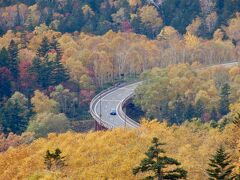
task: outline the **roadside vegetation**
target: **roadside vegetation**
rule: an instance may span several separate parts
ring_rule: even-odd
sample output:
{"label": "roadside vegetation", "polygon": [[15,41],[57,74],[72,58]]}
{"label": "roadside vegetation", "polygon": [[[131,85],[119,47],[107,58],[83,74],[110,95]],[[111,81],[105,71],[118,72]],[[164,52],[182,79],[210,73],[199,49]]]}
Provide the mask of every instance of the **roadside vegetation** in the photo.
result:
{"label": "roadside vegetation", "polygon": [[135,104],[139,106],[145,113],[148,118],[156,118],[160,120],[166,120],[171,124],[180,124],[187,120],[190,120],[194,118],[198,118],[203,122],[211,122],[214,127],[218,122],[227,121],[239,111],[239,84],[240,70],[239,66],[233,66],[228,68],[223,66],[217,66],[206,68],[202,68],[201,66],[194,64],[190,65],[186,64],[180,64],[178,65],[171,65],[166,68],[154,68],[147,72],[142,73],[141,77],[143,82],[136,90],[136,95],[134,99]]}

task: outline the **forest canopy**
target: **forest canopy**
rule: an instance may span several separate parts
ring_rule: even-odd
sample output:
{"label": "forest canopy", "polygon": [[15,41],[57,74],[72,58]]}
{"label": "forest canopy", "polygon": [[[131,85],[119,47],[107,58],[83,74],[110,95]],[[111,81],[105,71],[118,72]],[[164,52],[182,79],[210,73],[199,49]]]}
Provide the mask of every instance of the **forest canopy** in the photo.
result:
{"label": "forest canopy", "polygon": [[[202,124],[198,122],[187,122],[180,126],[176,126],[170,127],[165,123],[143,121],[141,127],[135,130],[117,129],[110,131],[92,132],[85,134],[79,134],[70,132],[63,134],[50,134],[47,139],[38,139],[30,145],[20,147],[13,149],[9,149],[6,153],[0,154],[0,179],[16,179],[28,178],[33,179],[37,178],[70,179],[124,179],[141,179],[145,175],[140,173],[136,177],[132,173],[132,168],[136,167],[145,156],[144,152],[147,150],[151,143],[152,138],[156,137],[167,144],[163,146],[167,153],[166,155],[177,159],[181,162],[183,168],[188,171],[188,179],[200,180],[207,179],[207,174],[205,170],[208,166],[210,154],[214,154],[220,145],[223,145],[228,153],[230,153],[233,160],[232,165],[236,165],[234,172],[238,172],[239,164],[239,136],[235,136],[240,133],[238,128],[232,124],[227,126],[223,131],[209,127],[209,124]],[[47,150],[52,151],[57,148],[61,149],[62,153],[65,158],[66,166],[60,171],[46,171],[44,164],[44,157]]]}
{"label": "forest canopy", "polygon": [[[169,179],[178,179],[183,178],[200,180],[214,177],[221,180],[240,179],[240,99],[240,67],[238,63],[240,59],[240,0],[0,0],[0,179],[136,179],[162,177]],[[103,131],[92,132],[95,121],[90,115],[89,106],[92,99],[98,93],[111,87],[118,87],[137,81],[143,81],[136,90],[133,99],[126,108],[130,112],[143,116],[138,129],[119,128]],[[86,133],[76,133],[83,130],[88,121],[91,131]]]}
{"label": "forest canopy", "polygon": [[164,26],[171,26],[182,34],[184,34],[190,27],[195,29],[198,35],[204,37],[212,37],[215,30],[224,26],[228,20],[234,17],[236,12],[240,10],[240,0],[151,0],[99,0],[95,1],[89,0],[82,0],[80,1],[70,0],[0,0],[0,23],[1,31],[5,32],[10,29],[21,30],[32,30],[37,26],[44,23],[51,27],[54,30],[65,32],[70,32],[79,31],[94,34],[101,35],[110,30],[117,31],[127,32],[131,31],[140,34],[146,35],[150,38],[155,38]]}

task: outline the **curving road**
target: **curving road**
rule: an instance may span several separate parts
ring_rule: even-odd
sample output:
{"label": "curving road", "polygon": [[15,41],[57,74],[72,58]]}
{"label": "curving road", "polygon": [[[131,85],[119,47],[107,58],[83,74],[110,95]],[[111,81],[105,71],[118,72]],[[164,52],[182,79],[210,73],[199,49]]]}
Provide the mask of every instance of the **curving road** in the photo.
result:
{"label": "curving road", "polygon": [[[90,107],[90,111],[95,120],[99,123],[98,124],[108,129],[110,129],[118,127],[122,127],[135,128],[139,126],[139,124],[128,117],[127,117],[125,113],[123,112],[122,107],[127,99],[128,99],[133,95],[135,90],[137,87],[141,82],[140,82],[132,84],[121,87],[116,87],[103,92],[96,96],[92,101]],[[112,109],[116,110],[117,114],[118,115],[110,115],[110,113]]]}
{"label": "curving road", "polygon": [[[128,99],[134,95],[134,92],[138,85],[142,83],[143,82],[140,82],[129,85],[128,85],[121,87],[114,87],[105,91],[102,92],[92,99],[90,106],[90,112],[91,114],[98,124],[100,126],[107,129],[113,129],[111,128],[121,127],[136,128],[140,125],[139,124],[128,117],[127,117],[122,108],[125,103]],[[218,65],[213,65],[216,66],[230,67],[238,64],[238,62],[233,62],[231,63],[222,64]],[[110,113],[112,109],[116,110],[117,114],[118,115],[112,116],[114,115],[110,115]],[[210,67],[206,67],[204,68],[208,68]]]}

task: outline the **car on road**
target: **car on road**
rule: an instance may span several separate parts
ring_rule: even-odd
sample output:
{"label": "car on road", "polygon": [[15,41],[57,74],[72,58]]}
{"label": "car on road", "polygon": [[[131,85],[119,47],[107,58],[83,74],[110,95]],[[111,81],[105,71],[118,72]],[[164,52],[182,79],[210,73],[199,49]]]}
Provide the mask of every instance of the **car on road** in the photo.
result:
{"label": "car on road", "polygon": [[117,115],[116,110],[114,109],[112,109],[110,113],[110,115]]}

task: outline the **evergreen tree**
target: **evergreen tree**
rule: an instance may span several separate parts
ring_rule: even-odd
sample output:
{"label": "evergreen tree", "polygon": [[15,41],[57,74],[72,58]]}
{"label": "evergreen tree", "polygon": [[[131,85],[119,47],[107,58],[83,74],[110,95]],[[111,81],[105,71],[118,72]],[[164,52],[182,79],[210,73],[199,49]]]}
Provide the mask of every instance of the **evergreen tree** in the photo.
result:
{"label": "evergreen tree", "polygon": [[51,62],[52,64],[52,69],[51,73],[50,78],[51,85],[58,85],[63,82],[67,81],[69,79],[69,75],[67,70],[63,65],[61,62],[62,61],[55,60],[57,61]]}
{"label": "evergreen tree", "polygon": [[50,79],[52,71],[52,66],[53,62],[48,60],[48,58],[41,59],[38,57],[36,57],[33,61],[32,66],[30,68],[30,72],[32,72],[36,77],[38,85],[43,88],[46,88],[51,85]]}
{"label": "evergreen tree", "polygon": [[20,40],[21,49],[23,49],[27,48],[28,40],[27,39],[27,35],[25,31],[21,33]]}
{"label": "evergreen tree", "polygon": [[8,48],[8,57],[9,55],[8,61],[9,59],[8,66],[9,70],[11,71],[14,78],[17,79],[18,77],[19,72],[18,67],[19,63],[18,52],[18,48],[16,43],[14,42],[16,41],[11,40],[10,44]]}
{"label": "evergreen tree", "polygon": [[230,157],[225,151],[224,147],[222,146],[220,146],[220,147],[214,155],[213,154],[211,160],[210,158],[209,168],[206,170],[209,177],[209,180],[229,180],[234,178],[232,174],[232,171],[234,167],[234,166],[230,164],[232,163]]}
{"label": "evergreen tree", "polygon": [[[165,151],[158,146],[165,145],[161,143],[160,144],[158,138],[154,137],[152,141],[152,145],[145,154],[146,154],[147,157],[141,161],[140,166],[137,167],[133,169],[133,174],[135,175],[140,172],[153,172],[155,176],[149,176],[144,179],[152,179],[157,178],[158,180],[171,179],[181,179],[186,178],[188,172],[178,166],[182,165],[176,160],[163,155],[160,155],[165,153]],[[176,168],[174,169],[168,170],[169,166],[176,166]]]}
{"label": "evergreen tree", "polygon": [[4,33],[4,30],[0,27],[0,35],[1,37]]}
{"label": "evergreen tree", "polygon": [[28,101],[26,97],[22,94],[18,92],[15,92],[12,96],[12,97],[8,99],[8,100],[4,105],[3,110],[4,114],[3,131],[5,133],[14,132],[12,133],[20,134],[25,131],[28,124],[29,119],[31,114],[28,106]]}
{"label": "evergreen tree", "polygon": [[8,57],[8,52],[6,48],[2,48],[2,50],[0,50],[0,68],[3,67],[8,67],[8,60],[9,62]]}
{"label": "evergreen tree", "polygon": [[219,112],[221,115],[225,115],[229,113],[229,107],[230,103],[229,99],[230,91],[230,87],[228,83],[225,83],[222,87],[221,89],[220,96],[221,99],[220,100]]}
{"label": "evergreen tree", "polygon": [[44,158],[44,163],[46,167],[47,170],[58,170],[64,167],[65,165],[66,167],[65,161],[65,157],[62,157],[61,154],[62,153],[60,149],[57,148],[55,151],[56,152],[51,153],[48,149],[46,152],[46,154]]}
{"label": "evergreen tree", "polygon": [[17,14],[15,20],[15,24],[16,26],[20,26],[21,24],[21,20],[19,7],[19,3],[17,3]]}
{"label": "evergreen tree", "polygon": [[50,47],[49,42],[47,37],[44,37],[40,45],[40,46],[37,51],[37,56],[42,58],[46,56],[50,49]]}
{"label": "evergreen tree", "polygon": [[52,155],[48,149],[46,152],[46,154],[44,158],[44,163],[47,170],[51,170],[52,164],[53,164],[52,159]]}
{"label": "evergreen tree", "polygon": [[187,120],[191,120],[195,115],[195,110],[192,104],[190,103],[189,103],[186,109],[185,116],[185,117]]}
{"label": "evergreen tree", "polygon": [[174,102],[174,107],[173,111],[174,119],[174,123],[176,122],[178,124],[182,123],[184,119],[185,105],[181,96],[178,94]]}
{"label": "evergreen tree", "polygon": [[240,127],[240,114],[238,112],[238,115],[234,118],[233,122],[239,129]]}
{"label": "evergreen tree", "polygon": [[61,62],[56,60],[57,61],[51,61],[46,57],[42,59],[38,57],[36,57],[33,61],[30,71],[31,72],[36,76],[37,82],[42,88],[46,88],[50,86],[54,86],[66,81],[69,79],[69,75],[68,72]]}
{"label": "evergreen tree", "polygon": [[5,67],[1,68],[0,69],[0,101],[7,97],[10,97],[12,92],[11,82],[12,76],[10,70]]}
{"label": "evergreen tree", "polygon": [[213,107],[211,111],[211,115],[210,113],[211,117],[211,120],[213,120],[217,121],[218,117],[218,115],[217,111],[215,107]]}
{"label": "evergreen tree", "polygon": [[161,101],[161,105],[160,109],[161,113],[161,117],[159,118],[164,119],[168,119],[169,115],[169,108],[168,101],[169,100],[165,99]]}
{"label": "evergreen tree", "polygon": [[198,100],[196,103],[195,108],[195,113],[196,117],[201,118],[203,114],[205,111],[205,106],[202,100]]}
{"label": "evergreen tree", "polygon": [[53,39],[51,43],[50,44],[50,48],[55,50],[57,55],[56,54],[56,59],[57,61],[61,61],[62,59],[63,52],[60,45],[57,40],[56,37],[53,37]]}
{"label": "evergreen tree", "polygon": [[52,70],[50,80],[52,85],[58,85],[62,82],[64,82],[68,80],[69,79],[69,75],[67,70],[61,62],[63,53],[60,45],[55,37],[53,37],[53,39],[50,45],[51,49],[54,49],[56,52],[56,57],[55,61],[52,62]]}
{"label": "evergreen tree", "polygon": [[32,15],[30,11],[29,10],[27,17],[27,18],[24,25],[26,29],[26,30],[31,31],[35,30],[34,29],[34,25]]}

